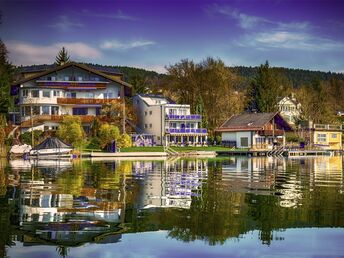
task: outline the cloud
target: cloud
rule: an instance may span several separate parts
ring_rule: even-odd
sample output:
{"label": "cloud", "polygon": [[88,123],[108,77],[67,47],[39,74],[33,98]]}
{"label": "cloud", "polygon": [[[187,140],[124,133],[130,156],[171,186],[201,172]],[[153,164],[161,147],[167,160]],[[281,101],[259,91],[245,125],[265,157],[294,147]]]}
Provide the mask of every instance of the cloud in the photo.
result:
{"label": "cloud", "polygon": [[339,50],[344,48],[344,44],[341,42],[326,38],[321,37],[317,37],[305,32],[279,31],[270,31],[266,32],[262,32],[244,36],[238,43],[241,46],[252,46],[258,49],[265,50],[269,48],[289,49],[298,50],[323,51],[332,51]]}
{"label": "cloud", "polygon": [[221,15],[237,21],[239,26],[244,29],[250,29],[259,26],[261,27],[268,26],[281,29],[287,29],[304,30],[310,27],[308,22],[278,22],[258,16],[249,15],[239,11],[238,9],[234,9],[227,5],[222,5],[214,4],[209,6],[205,10],[208,14],[213,15]]}
{"label": "cloud", "polygon": [[231,8],[230,6],[226,5],[221,6],[217,4],[212,4],[214,5],[209,6],[205,9],[208,14],[213,15],[221,15],[233,19],[237,20],[238,23],[241,28],[246,29],[252,28],[261,23],[272,23],[269,20],[261,17],[249,15],[245,14],[246,13],[239,12],[239,10]]}
{"label": "cloud", "polygon": [[122,42],[118,40],[114,39],[115,40],[106,40],[101,43],[100,47],[101,49],[110,50],[127,50],[129,49],[140,48],[149,46],[157,44],[156,43],[156,42],[148,40],[137,40],[125,42]]}
{"label": "cloud", "polygon": [[83,10],[82,12],[87,15],[95,17],[105,18],[121,20],[130,21],[136,21],[139,19],[136,17],[124,14],[121,10],[117,10],[117,12],[113,13],[97,13],[93,11],[91,12],[87,10]]}
{"label": "cloud", "polygon": [[78,60],[97,59],[103,56],[99,50],[81,42],[61,42],[49,45],[36,45],[25,42],[17,41],[6,41],[5,43],[9,51],[9,58],[11,62],[17,65],[45,64],[53,63],[58,52],[64,45],[70,55],[72,60]]}
{"label": "cloud", "polygon": [[75,21],[70,20],[67,16],[63,15],[59,16],[56,23],[47,26],[59,29],[65,31],[70,29],[74,27],[77,28],[81,28],[85,26],[82,23]]}

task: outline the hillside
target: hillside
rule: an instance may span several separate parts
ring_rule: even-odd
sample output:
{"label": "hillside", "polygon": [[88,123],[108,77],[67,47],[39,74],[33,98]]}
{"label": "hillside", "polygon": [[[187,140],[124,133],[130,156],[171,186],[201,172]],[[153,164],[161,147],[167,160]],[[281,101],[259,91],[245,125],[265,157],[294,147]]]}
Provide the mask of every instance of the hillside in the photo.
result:
{"label": "hillside", "polygon": [[[319,71],[315,71],[299,69],[286,68],[282,67],[271,67],[271,69],[276,71],[286,76],[288,80],[292,83],[293,87],[297,88],[302,85],[310,84],[314,79],[318,79],[322,81],[327,81],[332,78],[337,79],[344,80],[344,74],[342,73],[325,72]],[[249,80],[253,78],[257,74],[258,67],[253,67],[238,66],[234,67],[229,67],[230,70],[236,74],[245,78]]]}

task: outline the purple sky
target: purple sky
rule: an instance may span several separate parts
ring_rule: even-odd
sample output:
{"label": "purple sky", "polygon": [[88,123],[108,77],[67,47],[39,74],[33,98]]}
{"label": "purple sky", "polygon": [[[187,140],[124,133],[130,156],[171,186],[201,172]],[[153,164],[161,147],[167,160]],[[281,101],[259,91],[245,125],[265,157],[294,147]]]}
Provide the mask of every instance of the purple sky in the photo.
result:
{"label": "purple sky", "polygon": [[59,0],[0,0],[0,9],[2,13],[2,23],[0,27],[0,36],[10,52],[10,58],[13,63],[19,65],[52,63],[59,49],[63,46],[67,48],[73,60],[111,65],[128,65],[163,72],[166,65],[173,64],[184,58],[192,59],[197,62],[209,56],[221,58],[228,66],[237,65],[256,66],[268,60],[272,66],[279,66],[327,71],[344,72],[344,1],[317,0],[301,1],[285,1],[280,0],[270,1],[234,0],[230,1],[198,0],[140,0],[106,0]]}

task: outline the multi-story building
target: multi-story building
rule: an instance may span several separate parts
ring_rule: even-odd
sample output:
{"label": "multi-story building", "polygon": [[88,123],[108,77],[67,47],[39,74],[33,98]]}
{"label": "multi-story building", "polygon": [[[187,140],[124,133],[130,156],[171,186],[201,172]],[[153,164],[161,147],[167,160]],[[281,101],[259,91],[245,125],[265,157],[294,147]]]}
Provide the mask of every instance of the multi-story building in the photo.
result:
{"label": "multi-story building", "polygon": [[24,78],[16,82],[11,89],[11,95],[16,96],[15,101],[19,108],[20,116],[20,123],[21,133],[32,129],[30,128],[41,130],[56,130],[62,120],[64,115],[75,115],[80,117],[85,130],[87,131],[91,123],[100,112],[103,105],[117,101],[124,102],[125,96],[129,96],[131,92],[131,85],[122,81],[122,74],[117,72],[105,71],[100,71],[85,65],[73,62],[60,66],[56,66],[50,69],[44,71],[27,73],[23,74]]}
{"label": "multi-story building", "polygon": [[204,145],[207,141],[207,129],[201,127],[202,117],[198,114],[190,114],[190,105],[184,104],[177,104],[170,99],[160,95],[143,94],[134,96],[133,103],[135,111],[136,109],[138,120],[138,128],[140,128],[142,133],[153,135],[154,143],[160,145]]}
{"label": "multi-story building", "polygon": [[315,124],[314,125],[312,121],[308,121],[308,123],[304,125],[300,125],[297,131],[298,135],[305,140],[305,143],[310,147],[316,147],[324,149],[333,150],[341,150],[343,145],[342,144],[342,138],[343,128],[341,124]]}
{"label": "multi-story building", "polygon": [[293,93],[291,96],[292,97],[284,97],[279,100],[277,104],[281,115],[290,125],[294,125],[297,120],[300,119],[301,113],[301,105],[296,99]]}

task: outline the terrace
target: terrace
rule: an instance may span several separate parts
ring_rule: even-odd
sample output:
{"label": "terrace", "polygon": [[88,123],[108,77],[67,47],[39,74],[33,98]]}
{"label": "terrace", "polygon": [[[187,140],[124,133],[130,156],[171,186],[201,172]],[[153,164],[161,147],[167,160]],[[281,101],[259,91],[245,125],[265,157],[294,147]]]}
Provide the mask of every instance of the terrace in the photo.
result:
{"label": "terrace", "polygon": [[57,104],[107,104],[115,102],[119,102],[120,100],[117,98],[98,99],[92,98],[57,98]]}
{"label": "terrace", "polygon": [[185,115],[178,115],[168,114],[167,116],[166,114],[166,119],[169,120],[201,120],[202,118],[202,116],[197,114]]}
{"label": "terrace", "polygon": [[166,133],[173,134],[205,134],[207,133],[207,129],[203,128],[194,129],[188,128],[177,129],[175,128],[168,128],[167,130],[166,128]]}

